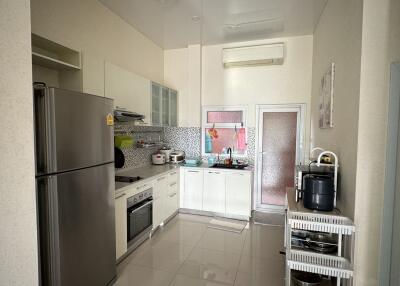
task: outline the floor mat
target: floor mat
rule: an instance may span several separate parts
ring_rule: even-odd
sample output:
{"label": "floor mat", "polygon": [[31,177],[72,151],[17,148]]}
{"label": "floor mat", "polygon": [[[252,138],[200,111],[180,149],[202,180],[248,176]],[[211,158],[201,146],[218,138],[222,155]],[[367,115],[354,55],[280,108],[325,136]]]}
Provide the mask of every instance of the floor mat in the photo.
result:
{"label": "floor mat", "polygon": [[229,219],[224,219],[220,218],[216,219],[214,217],[209,223],[207,227],[210,228],[215,229],[232,232],[239,233],[241,233],[245,228],[248,224],[248,222],[246,221],[235,220]]}

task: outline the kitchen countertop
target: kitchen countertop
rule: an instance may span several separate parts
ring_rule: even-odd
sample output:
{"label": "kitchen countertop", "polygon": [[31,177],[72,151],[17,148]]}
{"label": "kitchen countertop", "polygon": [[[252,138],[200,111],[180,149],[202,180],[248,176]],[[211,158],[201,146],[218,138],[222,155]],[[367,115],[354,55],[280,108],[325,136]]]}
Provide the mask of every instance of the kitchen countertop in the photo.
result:
{"label": "kitchen countertop", "polygon": [[138,181],[131,183],[119,182],[115,182],[115,189],[118,193],[121,189],[134,184],[139,183],[145,182],[147,179],[155,177],[163,174],[175,169],[179,169],[179,165],[177,164],[165,164],[163,165],[150,165],[138,168],[129,168],[116,171],[115,175],[122,176],[138,176],[142,177],[142,179]]}
{"label": "kitchen countertop", "polygon": [[[131,177],[139,176],[143,178],[138,181],[131,183],[119,182],[115,182],[115,192],[118,193],[126,188],[138,183],[144,183],[149,179],[153,179],[153,178],[169,172],[175,169],[179,169],[180,167],[187,168],[197,168],[208,169],[210,167],[207,162],[203,162],[203,163],[197,166],[186,166],[182,164],[175,164],[169,163],[171,164],[157,165],[150,165],[138,168],[129,168],[123,169],[116,171],[115,175],[122,176],[133,176]],[[254,169],[250,166],[242,170],[225,168],[210,168],[214,170],[235,171],[245,171],[250,172]]]}

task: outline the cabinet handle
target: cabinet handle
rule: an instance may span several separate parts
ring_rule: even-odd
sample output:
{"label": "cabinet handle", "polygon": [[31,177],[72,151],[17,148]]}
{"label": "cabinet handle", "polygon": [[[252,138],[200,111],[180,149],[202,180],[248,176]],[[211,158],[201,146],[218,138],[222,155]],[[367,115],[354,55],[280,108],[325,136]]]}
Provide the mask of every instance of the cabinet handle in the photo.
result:
{"label": "cabinet handle", "polygon": [[171,187],[177,184],[177,182],[173,182],[175,183],[171,183],[170,186]]}
{"label": "cabinet handle", "polygon": [[137,190],[147,187],[147,184],[143,184],[145,185],[139,186],[138,185]]}
{"label": "cabinet handle", "polygon": [[175,196],[176,196],[177,193],[174,193],[168,196],[171,198]]}
{"label": "cabinet handle", "polygon": [[188,170],[187,172],[194,173],[199,173],[199,171],[192,170]]}
{"label": "cabinet handle", "polygon": [[118,199],[125,196],[127,194],[125,193],[122,194],[117,197],[114,198],[117,199]]}
{"label": "cabinet handle", "polygon": [[213,172],[209,171],[208,173],[213,174],[220,174],[220,172]]}
{"label": "cabinet handle", "polygon": [[170,174],[170,175],[174,175],[178,173],[176,171],[171,173]]}
{"label": "cabinet handle", "polygon": [[165,179],[167,177],[161,177],[157,179],[157,181],[161,181]]}

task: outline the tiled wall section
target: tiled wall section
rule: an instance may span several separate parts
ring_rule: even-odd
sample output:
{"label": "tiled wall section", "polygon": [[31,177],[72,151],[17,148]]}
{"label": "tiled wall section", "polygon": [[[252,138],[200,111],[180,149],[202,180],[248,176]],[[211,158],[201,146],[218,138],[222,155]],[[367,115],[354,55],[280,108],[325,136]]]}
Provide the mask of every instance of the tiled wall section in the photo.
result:
{"label": "tiled wall section", "polygon": [[197,127],[165,127],[164,130],[165,141],[169,147],[175,150],[180,150],[184,151],[187,157],[201,157],[201,129]]}
{"label": "tiled wall section", "polygon": [[[131,123],[118,123],[115,127],[116,134],[125,134],[132,135],[135,140],[143,139],[146,141],[156,141],[160,140],[166,143],[167,146],[175,150],[180,150],[184,151],[187,157],[201,157],[201,128],[197,127],[164,127],[133,126]],[[122,150],[125,156],[125,163],[124,168],[141,167],[151,164],[151,155],[156,152],[159,148],[123,148]],[[254,164],[255,156],[255,128],[247,128],[248,148],[248,157],[247,159],[249,164]]]}
{"label": "tiled wall section", "polygon": [[[124,134],[133,136],[135,141],[142,139],[146,141],[157,141],[159,140],[164,141],[164,135],[163,128],[159,127],[139,126],[135,126],[130,123],[117,123],[115,126],[115,135]],[[151,164],[151,155],[156,152],[159,148],[138,148],[132,147],[130,148],[122,148],[125,158],[125,164],[123,168],[142,167]]]}
{"label": "tiled wall section", "polygon": [[[164,130],[164,135],[165,141],[169,147],[173,149],[185,151],[187,157],[201,157],[201,128],[195,127],[165,127]],[[250,164],[254,164],[255,156],[255,128],[248,128],[248,157],[247,159]]]}

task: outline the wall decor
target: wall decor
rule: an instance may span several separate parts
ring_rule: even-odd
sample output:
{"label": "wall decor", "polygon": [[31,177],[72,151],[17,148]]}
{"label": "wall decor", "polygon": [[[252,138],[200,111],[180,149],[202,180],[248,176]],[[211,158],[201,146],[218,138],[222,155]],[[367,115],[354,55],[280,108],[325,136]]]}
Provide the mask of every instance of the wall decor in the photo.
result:
{"label": "wall decor", "polygon": [[334,91],[335,69],[335,63],[331,63],[329,69],[325,72],[321,81],[321,88],[320,105],[319,109],[320,113],[319,120],[319,128],[333,128],[334,124],[333,123],[333,107]]}

